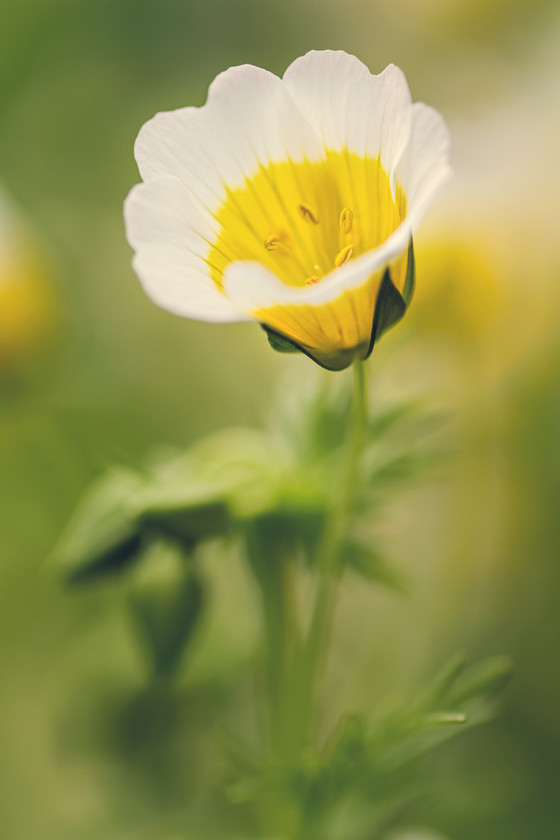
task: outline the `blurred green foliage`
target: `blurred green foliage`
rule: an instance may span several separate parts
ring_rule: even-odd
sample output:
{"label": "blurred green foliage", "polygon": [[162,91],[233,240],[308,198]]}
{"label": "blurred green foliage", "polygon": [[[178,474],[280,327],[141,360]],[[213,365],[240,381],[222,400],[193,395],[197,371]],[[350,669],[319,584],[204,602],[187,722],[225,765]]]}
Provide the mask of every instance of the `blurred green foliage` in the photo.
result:
{"label": "blurred green foliage", "polygon": [[[243,326],[219,328],[175,319],[145,301],[130,268],[121,219],[122,199],[137,177],[131,149],[139,126],[156,111],[203,102],[210,79],[229,64],[252,62],[278,72],[307,48],[340,47],[359,55],[375,71],[394,60],[406,70],[415,97],[434,103],[453,122],[456,147],[470,147],[477,118],[482,143],[470,157],[458,154],[458,174],[475,181],[476,202],[459,192],[461,208],[446,219],[448,227],[463,224],[472,241],[501,238],[494,255],[507,269],[497,314],[482,338],[463,313],[481,310],[484,288],[464,278],[452,299],[442,284],[436,305],[449,304],[444,331],[421,311],[381,344],[371,362],[378,403],[403,392],[428,396],[458,418],[437,440],[457,453],[446,468],[400,490],[376,527],[410,583],[403,598],[349,578],[340,617],[342,631],[324,702],[326,730],[334,730],[344,707],[377,709],[393,690],[406,695],[457,648],[468,648],[472,660],[506,650],[517,664],[500,719],[426,756],[421,769],[439,786],[439,796],[420,794],[423,817],[410,816],[410,825],[428,824],[452,840],[555,840],[560,834],[557,789],[559,675],[558,462],[560,421],[557,298],[553,296],[560,256],[546,221],[558,218],[554,176],[539,145],[541,136],[556,144],[557,126],[538,124],[556,88],[558,28],[556,5],[551,0],[479,3],[450,2],[291,2],[144,0],[5,0],[0,31],[0,179],[22,213],[33,250],[40,251],[58,318],[54,344],[9,376],[0,370],[0,580],[2,780],[0,810],[3,832],[15,840],[38,836],[60,840],[145,840],[219,834],[225,819],[236,833],[242,806],[217,798],[213,780],[226,774],[215,719],[251,723],[257,624],[256,594],[244,579],[233,547],[220,554],[212,543],[202,549],[212,595],[200,616],[197,646],[179,669],[177,687],[149,686],[122,610],[122,590],[106,582],[70,597],[45,561],[88,483],[115,462],[136,472],[148,453],[161,444],[179,448],[224,425],[257,423],[285,369],[300,379],[309,375],[306,359],[282,359],[269,351],[261,331]],[[491,175],[523,125],[532,127],[531,161],[543,159],[543,171],[525,173],[527,145],[515,150],[514,195],[497,204],[504,186]],[[364,725],[352,717],[340,747],[332,746],[338,767],[359,751]],[[477,156],[500,119],[509,128],[496,157]],[[404,467],[386,450],[386,478]],[[540,299],[549,319],[535,320],[534,299]],[[339,824],[363,818],[350,804]],[[419,259],[418,287],[429,284]]]}

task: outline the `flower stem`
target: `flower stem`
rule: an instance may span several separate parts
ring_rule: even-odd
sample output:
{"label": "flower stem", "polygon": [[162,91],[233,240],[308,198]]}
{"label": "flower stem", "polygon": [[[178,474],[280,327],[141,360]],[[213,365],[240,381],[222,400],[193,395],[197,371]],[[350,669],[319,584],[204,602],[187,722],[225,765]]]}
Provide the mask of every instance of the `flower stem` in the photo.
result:
{"label": "flower stem", "polygon": [[[303,751],[312,744],[315,700],[325,664],[341,571],[340,556],[355,498],[367,418],[365,375],[363,362],[354,362],[354,393],[350,425],[331,508],[319,546],[316,566],[318,578],[313,609],[306,636],[301,636],[294,600],[293,561],[290,540],[265,519],[247,526],[245,535],[248,558],[261,593],[264,620],[266,667],[265,675],[268,713],[268,744],[270,765],[290,777],[294,771],[299,772]],[[289,785],[267,802],[263,819],[266,830],[287,838],[307,840],[309,825],[305,806]]]}
{"label": "flower stem", "polygon": [[298,633],[292,577],[293,571],[291,558],[284,544],[270,533],[267,522],[247,526],[245,537],[249,561],[260,590],[262,602],[265,643],[265,683],[268,706],[268,739],[272,757],[275,762],[281,760],[287,742],[286,731],[289,726],[287,703],[289,688],[290,663],[294,646],[298,645]]}
{"label": "flower stem", "polygon": [[339,563],[341,549],[355,496],[356,483],[359,476],[359,464],[364,442],[367,419],[367,400],[364,365],[360,360],[354,362],[354,398],[350,432],[338,488],[319,548],[318,567],[320,575],[316,592],[315,601],[306,642],[303,652],[299,676],[301,684],[301,716],[300,743],[304,744],[310,737],[310,726],[318,685],[325,663],[336,601],[337,592],[342,570]]}

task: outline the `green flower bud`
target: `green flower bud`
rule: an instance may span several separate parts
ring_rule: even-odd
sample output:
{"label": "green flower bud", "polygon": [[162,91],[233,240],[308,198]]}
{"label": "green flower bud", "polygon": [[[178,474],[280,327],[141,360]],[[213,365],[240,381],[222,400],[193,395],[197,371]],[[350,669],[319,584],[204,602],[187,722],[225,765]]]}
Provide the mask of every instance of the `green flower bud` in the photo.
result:
{"label": "green flower bud", "polygon": [[151,665],[153,675],[170,676],[176,671],[184,651],[192,636],[199,619],[204,600],[203,586],[192,564],[177,544],[159,538],[144,549],[132,574],[129,601],[133,622]]}

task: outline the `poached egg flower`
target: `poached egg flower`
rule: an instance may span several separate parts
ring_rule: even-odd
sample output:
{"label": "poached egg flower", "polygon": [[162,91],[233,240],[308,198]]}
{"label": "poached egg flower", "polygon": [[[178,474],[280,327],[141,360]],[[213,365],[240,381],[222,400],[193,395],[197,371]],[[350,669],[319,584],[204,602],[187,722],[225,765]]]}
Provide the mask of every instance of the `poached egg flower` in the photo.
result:
{"label": "poached egg flower", "polygon": [[133,266],[147,294],[162,307],[184,317],[216,322],[256,320],[265,328],[273,348],[302,351],[324,367],[335,371],[369,355],[377,338],[406,312],[414,287],[413,231],[436,191],[449,176],[449,134],[439,113],[422,103],[413,103],[404,75],[394,64],[375,76],[357,58],[340,51],[311,52],[291,63],[281,79],[268,71],[249,65],[231,68],[214,79],[205,105],[156,114],[141,130],[135,144],[135,156],[143,182],[133,187],[124,204],[127,238],[135,252]]}

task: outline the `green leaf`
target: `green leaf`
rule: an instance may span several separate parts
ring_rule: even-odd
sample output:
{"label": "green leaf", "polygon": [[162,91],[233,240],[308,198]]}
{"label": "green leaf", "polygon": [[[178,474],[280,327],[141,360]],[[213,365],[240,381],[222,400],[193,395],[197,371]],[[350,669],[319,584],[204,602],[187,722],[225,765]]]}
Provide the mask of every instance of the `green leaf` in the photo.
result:
{"label": "green leaf", "polygon": [[139,636],[146,650],[154,674],[169,676],[175,671],[197,625],[204,602],[204,592],[202,584],[193,567],[177,544],[159,538],[149,545],[143,552],[134,570],[130,585],[129,600],[131,615]]}
{"label": "green leaf", "polygon": [[372,448],[364,454],[364,462],[363,475],[370,484],[377,484],[403,481],[415,472],[420,461],[419,457],[412,452],[394,452],[386,451],[383,455]]}
{"label": "green leaf", "polygon": [[346,713],[339,723],[330,741],[326,763],[332,767],[336,767],[340,770],[348,770],[363,759],[367,737],[367,724],[363,715],[359,713]]}
{"label": "green leaf", "polygon": [[306,545],[311,555],[321,537],[325,526],[326,511],[324,506],[316,507],[312,505],[302,506],[287,506],[279,504],[264,513],[254,517],[256,523],[266,542],[279,544],[284,546],[288,553],[296,544]]}
{"label": "green leaf", "polygon": [[410,403],[400,403],[395,405],[391,405],[375,412],[368,419],[368,434],[371,439],[383,438],[387,433],[392,431],[404,422],[415,418],[418,410],[416,406]]}
{"label": "green leaf", "polygon": [[455,690],[450,693],[449,700],[455,706],[460,706],[474,699],[489,699],[500,693],[511,678],[514,670],[514,664],[510,657],[503,656],[495,656],[484,660],[470,667],[456,683]]}
{"label": "green leaf", "polygon": [[465,652],[460,652],[451,657],[436,675],[434,679],[422,693],[419,701],[417,705],[421,708],[428,709],[432,709],[437,708],[446,703],[451,690],[459,676],[464,671],[467,666],[467,660]]}
{"label": "green leaf", "polygon": [[79,504],[54,550],[51,557],[51,562],[69,582],[80,582],[99,577],[120,569],[132,559],[140,544],[140,526],[128,509],[128,501],[142,485],[143,479],[131,470],[115,469],[105,474],[89,488]]}
{"label": "green leaf", "polygon": [[347,437],[351,413],[351,398],[350,383],[348,377],[333,377],[313,376],[309,371],[305,377],[299,376],[285,383],[272,407],[271,414],[273,433],[281,438],[282,445],[294,455],[294,461],[298,464],[306,464],[325,458],[332,458],[333,453],[342,446]]}
{"label": "green leaf", "polygon": [[370,581],[380,583],[400,592],[406,591],[406,583],[398,571],[381,556],[377,550],[371,544],[361,540],[350,538],[344,543],[341,555],[341,562]]}
{"label": "green leaf", "polygon": [[436,712],[424,715],[412,721],[410,727],[410,732],[420,731],[424,731],[452,725],[462,724],[466,723],[467,719],[466,715],[461,712],[451,712],[443,711],[441,712]]}
{"label": "green leaf", "polygon": [[231,522],[227,502],[223,499],[209,497],[204,500],[204,492],[200,496],[188,494],[179,495],[173,499],[167,498],[157,499],[153,497],[149,503],[145,502],[138,515],[142,524],[162,533],[182,540],[188,548],[203,540],[226,535],[230,530]]}

